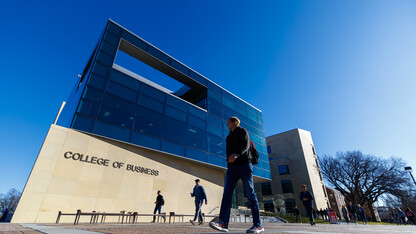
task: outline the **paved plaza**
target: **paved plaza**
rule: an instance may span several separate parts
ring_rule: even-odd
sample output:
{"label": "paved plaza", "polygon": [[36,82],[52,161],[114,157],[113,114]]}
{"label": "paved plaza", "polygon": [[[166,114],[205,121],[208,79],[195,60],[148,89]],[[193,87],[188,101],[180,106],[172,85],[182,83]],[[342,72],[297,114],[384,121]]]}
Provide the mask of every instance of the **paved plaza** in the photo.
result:
{"label": "paved plaza", "polygon": [[[169,233],[215,233],[208,225],[198,226],[193,226],[187,223],[165,224],[152,224],[148,223],[128,224],[79,224],[77,227],[70,224],[60,224],[56,225],[48,224],[20,224],[0,223],[0,233],[12,234],[13,233],[21,233],[30,234],[38,233],[67,234],[78,233],[82,234],[105,233],[156,233],[160,234]],[[265,233],[306,233],[310,234],[315,233],[364,233],[368,234],[375,233],[379,234],[390,233],[416,233],[416,226],[378,225],[344,224],[319,224],[312,226],[304,224],[265,223]],[[249,228],[251,224],[245,223],[234,223],[230,225],[230,233],[245,233],[245,230]]]}

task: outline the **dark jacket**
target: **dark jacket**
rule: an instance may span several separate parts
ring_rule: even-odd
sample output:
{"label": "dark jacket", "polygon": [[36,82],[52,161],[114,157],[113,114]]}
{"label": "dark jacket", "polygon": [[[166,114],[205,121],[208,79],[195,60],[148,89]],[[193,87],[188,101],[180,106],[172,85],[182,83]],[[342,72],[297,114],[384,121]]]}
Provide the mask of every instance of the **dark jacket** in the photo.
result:
{"label": "dark jacket", "polygon": [[348,218],[348,212],[346,208],[344,208],[346,207],[342,208],[342,213],[344,217],[344,218]]}
{"label": "dark jacket", "polygon": [[360,208],[357,208],[357,212],[360,217],[362,218],[366,217],[365,211],[362,207],[358,207]]}
{"label": "dark jacket", "polygon": [[[241,127],[237,127],[233,130],[235,131],[230,131],[230,132],[226,139],[226,146],[227,162],[227,166],[234,165],[241,165],[249,163],[251,163],[251,159],[250,150],[251,141],[248,133],[247,130]],[[228,163],[228,157],[234,153],[238,155],[238,156],[236,160],[232,163]]]}
{"label": "dark jacket", "polygon": [[351,214],[354,214],[355,216],[356,212],[356,207],[353,205],[347,205],[348,212]]}
{"label": "dark jacket", "polygon": [[[300,200],[304,203],[302,204],[306,207],[312,207],[313,205],[312,201],[314,200],[313,197],[313,195],[308,191],[303,192],[303,190],[300,194]],[[305,201],[302,199],[307,198],[307,200]]]}
{"label": "dark jacket", "polygon": [[159,194],[157,197],[156,202],[156,206],[158,207],[159,206],[163,206],[164,205],[164,201],[163,196]]}
{"label": "dark jacket", "polygon": [[194,187],[193,192],[191,195],[193,197],[195,197],[195,201],[197,202],[205,200],[207,203],[207,198],[204,188],[200,185]]}

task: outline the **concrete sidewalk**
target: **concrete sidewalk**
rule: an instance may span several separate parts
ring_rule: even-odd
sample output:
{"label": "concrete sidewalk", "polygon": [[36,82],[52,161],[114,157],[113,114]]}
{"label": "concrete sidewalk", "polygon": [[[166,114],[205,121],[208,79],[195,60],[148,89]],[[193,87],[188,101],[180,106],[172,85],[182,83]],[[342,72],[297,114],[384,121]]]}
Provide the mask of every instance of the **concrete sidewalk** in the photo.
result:
{"label": "concrete sidewalk", "polygon": [[[0,223],[0,233],[10,234],[15,233],[24,233],[28,234],[35,233],[62,233],[66,234],[79,233],[85,234],[90,233],[124,233],[128,234],[133,233],[156,233],[160,234],[169,233],[212,233],[217,231],[210,228],[207,224],[200,226],[193,226],[189,223],[163,224],[144,223],[130,224],[119,224],[115,223],[103,224],[80,224],[76,226],[69,224],[8,224]],[[318,224],[314,226],[307,224],[281,223],[264,223],[265,233],[303,233],[307,234],[330,233],[351,233],[355,234],[362,233],[369,234],[416,233],[416,226],[379,225],[345,224]],[[230,233],[244,233],[251,225],[248,223],[230,223]]]}

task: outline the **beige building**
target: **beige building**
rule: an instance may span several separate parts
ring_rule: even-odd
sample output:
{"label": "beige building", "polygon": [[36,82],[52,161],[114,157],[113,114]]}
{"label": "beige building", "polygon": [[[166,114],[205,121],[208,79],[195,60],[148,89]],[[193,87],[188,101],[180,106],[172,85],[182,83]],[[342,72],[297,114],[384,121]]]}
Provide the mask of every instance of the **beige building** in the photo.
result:
{"label": "beige building", "polygon": [[325,209],[329,207],[329,203],[321,173],[319,168],[319,164],[310,132],[300,129],[294,129],[289,131],[274,135],[266,138],[272,181],[257,185],[257,190],[261,193],[266,193],[267,195],[263,197],[265,208],[269,207],[270,212],[272,204],[277,210],[277,206],[281,212],[292,213],[295,204],[302,210],[304,210],[302,203],[299,199],[299,195],[301,191],[300,185],[305,184],[308,186],[308,190],[314,195],[314,209]]}
{"label": "beige building", "polygon": [[[52,223],[56,221],[58,211],[73,213],[78,209],[87,212],[95,211],[102,212],[118,212],[122,210],[143,213],[153,213],[156,191],[161,190],[165,200],[165,204],[162,208],[162,212],[171,212],[192,214],[194,210],[194,202],[190,195],[195,184],[195,178],[201,178],[201,184],[205,187],[209,203],[203,206],[203,212],[215,214],[219,212],[218,207],[221,202],[224,178],[224,170],[197,163],[193,161],[140,147],[54,125],[52,124],[26,185],[20,201],[12,219],[12,223]],[[60,222],[73,222],[74,216],[63,216]],[[88,222],[90,217],[83,217],[79,222]],[[146,218],[142,217],[138,221],[150,221],[151,217]],[[106,220],[111,221],[110,216]]]}
{"label": "beige building", "polygon": [[326,190],[328,195],[330,205],[330,209],[331,207],[337,213],[338,217],[341,217],[341,219],[345,219],[344,218],[342,215],[342,206],[345,205],[346,207],[345,197],[337,190],[333,188],[326,186]]}

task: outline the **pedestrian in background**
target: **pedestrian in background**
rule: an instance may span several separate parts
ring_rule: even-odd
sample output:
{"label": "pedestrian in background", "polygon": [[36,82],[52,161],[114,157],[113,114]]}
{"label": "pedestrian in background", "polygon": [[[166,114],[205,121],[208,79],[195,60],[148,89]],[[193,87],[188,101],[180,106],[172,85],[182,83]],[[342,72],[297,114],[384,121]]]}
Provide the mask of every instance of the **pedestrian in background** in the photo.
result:
{"label": "pedestrian in background", "polygon": [[356,208],[352,202],[349,202],[349,205],[347,207],[348,211],[351,216],[351,221],[354,220],[356,225],[357,223],[357,219]]}
{"label": "pedestrian in background", "polygon": [[414,214],[410,208],[408,207],[405,212],[408,220],[407,222],[410,224],[414,225]]}
{"label": "pedestrian in background", "polygon": [[342,205],[342,213],[345,220],[346,220],[347,224],[349,224],[348,210],[346,209],[345,205]]}
{"label": "pedestrian in background", "polygon": [[296,204],[293,210],[293,212],[296,218],[295,221],[295,223],[297,223],[299,219],[301,224],[302,222],[302,220],[300,215],[301,213],[298,207],[297,208]]}
{"label": "pedestrian in background", "polygon": [[397,212],[398,220],[398,225],[402,224],[406,225],[406,220],[407,218],[405,213],[399,208],[398,208],[396,212]]}
{"label": "pedestrian in background", "polygon": [[315,225],[315,223],[313,215],[313,201],[314,199],[312,194],[308,191],[307,192],[307,188],[306,184],[303,184],[301,187],[302,191],[300,194],[300,200],[302,201],[307,213],[308,218],[309,217],[311,226],[312,225]]}
{"label": "pedestrian in background", "polygon": [[324,211],[325,219],[326,221],[330,221],[329,210],[329,208],[326,208]]}
{"label": "pedestrian in background", "polygon": [[[156,214],[157,210],[160,215],[161,213],[161,209],[164,204],[164,199],[162,195],[161,196],[161,191],[159,191],[161,190],[157,191],[157,197],[155,202],[155,206],[153,214]],[[156,218],[156,216],[153,216],[153,220],[152,223],[154,223]],[[162,216],[164,219],[166,222],[166,217],[164,216]]]}
{"label": "pedestrian in background", "polygon": [[204,189],[203,186],[200,185],[200,180],[196,178],[195,183],[196,185],[194,186],[193,191],[191,194],[191,197],[195,197],[195,215],[193,220],[190,220],[190,221],[194,226],[195,224],[195,222],[198,218],[199,225],[203,225],[203,219],[202,212],[201,207],[202,209],[203,202],[205,199],[205,205],[207,205],[207,197]]}
{"label": "pedestrian in background", "polygon": [[397,222],[398,226],[399,225],[398,216],[397,214],[393,209],[392,214],[393,222]]}
{"label": "pedestrian in background", "polygon": [[360,218],[360,219],[363,223],[363,225],[367,224],[367,220],[365,210],[361,206],[359,203],[357,206],[357,212]]}

